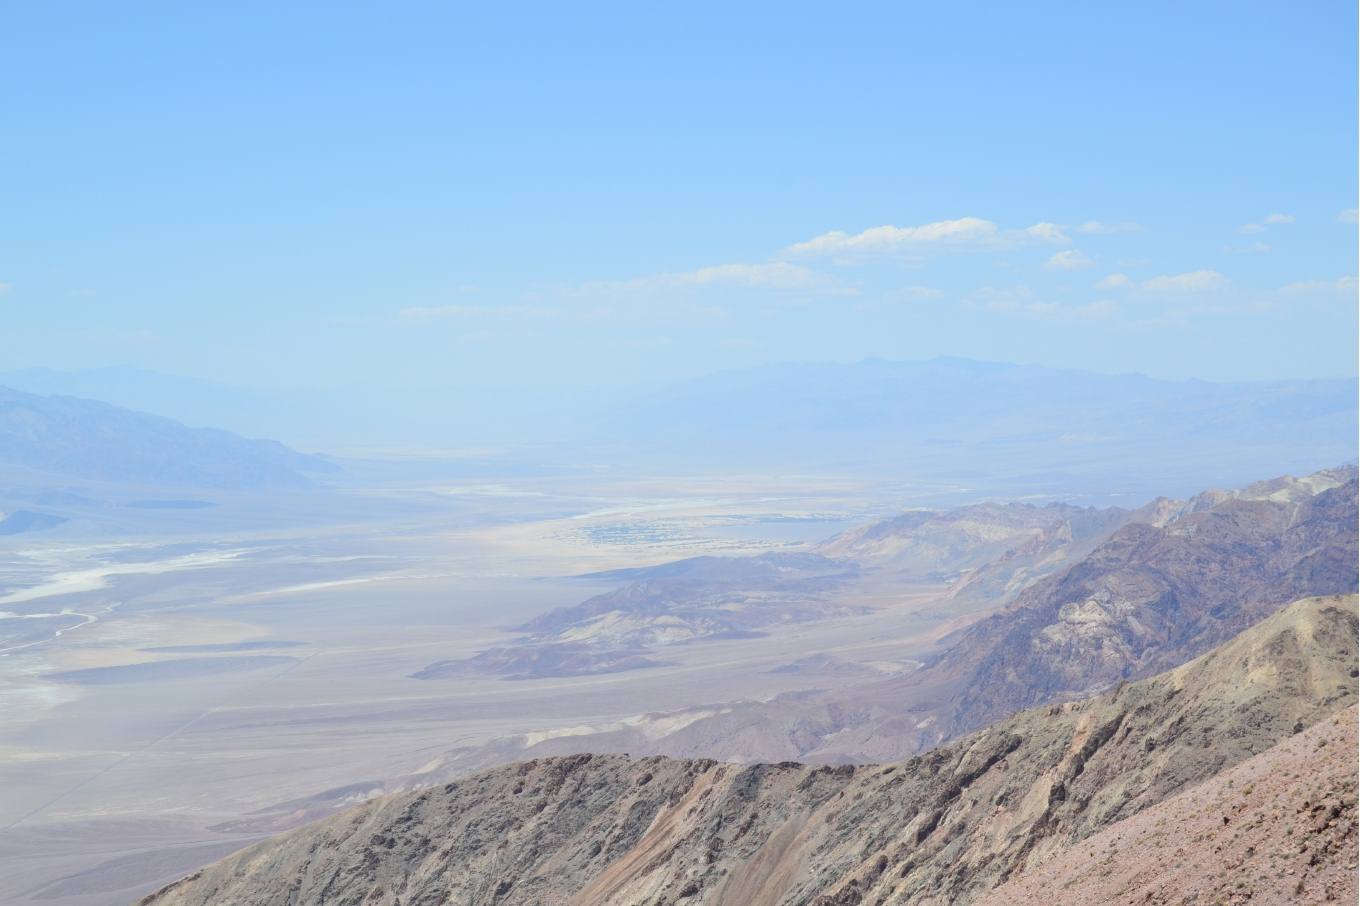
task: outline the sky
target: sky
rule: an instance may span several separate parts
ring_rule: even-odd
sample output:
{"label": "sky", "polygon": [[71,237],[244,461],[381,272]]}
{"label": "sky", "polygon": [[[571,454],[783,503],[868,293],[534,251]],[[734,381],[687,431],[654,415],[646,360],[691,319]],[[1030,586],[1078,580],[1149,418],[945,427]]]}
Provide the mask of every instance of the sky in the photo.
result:
{"label": "sky", "polygon": [[955,356],[1218,381],[1356,374],[1356,4],[1340,1],[1280,3],[669,4],[233,4],[8,2],[0,10],[0,370],[130,365],[252,388],[412,389],[464,398],[645,386],[759,363]]}

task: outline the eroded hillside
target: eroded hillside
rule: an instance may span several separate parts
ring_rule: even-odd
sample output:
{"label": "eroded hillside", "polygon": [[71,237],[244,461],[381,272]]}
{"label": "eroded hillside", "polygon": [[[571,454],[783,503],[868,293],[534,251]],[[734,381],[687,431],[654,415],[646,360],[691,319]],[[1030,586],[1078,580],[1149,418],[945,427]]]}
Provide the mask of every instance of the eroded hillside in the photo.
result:
{"label": "eroded hillside", "polygon": [[1152,521],[1127,523],[1075,564],[1026,588],[1007,608],[959,632],[934,663],[915,673],[832,693],[791,694],[772,701],[742,705],[690,725],[656,744],[666,754],[713,754],[734,759],[891,760],[911,755],[1030,706],[1078,698],[1119,682],[1150,676],[1204,653],[1290,601],[1303,596],[1354,592],[1357,586],[1357,484],[1353,467],[1296,479],[1260,483],[1238,492],[1211,492],[1182,503],[1165,502],[1146,508]]}
{"label": "eroded hillside", "polygon": [[982,900],[982,906],[1076,906],[1090,903],[1159,904],[1243,902],[1277,904],[1357,901],[1357,782],[1356,778],[1357,712],[1353,706],[1233,768],[1073,846],[1039,868],[1001,886]]}
{"label": "eroded hillside", "polygon": [[1086,700],[1027,711],[923,756],[885,766],[741,765],[711,761],[595,754],[545,759],[490,770],[441,787],[388,798],[251,848],[145,899],[146,904],[483,904],[939,904],[969,902],[1080,841],[1231,768],[1355,702],[1356,618],[1354,596],[1300,600],[1218,648],[1167,673]]}

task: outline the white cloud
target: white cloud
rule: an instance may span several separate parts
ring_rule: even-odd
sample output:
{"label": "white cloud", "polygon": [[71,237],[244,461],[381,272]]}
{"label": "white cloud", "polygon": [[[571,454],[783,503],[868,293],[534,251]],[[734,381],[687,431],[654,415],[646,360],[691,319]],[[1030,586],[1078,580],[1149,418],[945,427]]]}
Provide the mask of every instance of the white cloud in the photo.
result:
{"label": "white cloud", "polygon": [[407,307],[400,310],[398,314],[401,319],[414,321],[444,319],[452,319],[474,317],[485,313],[487,309],[481,306],[452,305],[442,306],[423,306]]}
{"label": "white cloud", "polygon": [[1131,222],[1109,223],[1091,220],[1074,228],[1043,220],[1026,227],[1003,229],[991,220],[969,216],[951,220],[936,221],[914,226],[883,225],[855,233],[833,230],[787,247],[782,254],[789,257],[829,256],[837,259],[837,264],[853,264],[870,257],[918,257],[934,252],[984,249],[1003,250],[1034,244],[1069,245],[1072,241],[1069,229],[1085,234],[1111,234],[1139,230],[1142,226]]}
{"label": "white cloud", "polygon": [[1094,267],[1095,262],[1079,250],[1070,249],[1057,252],[1047,260],[1044,266],[1046,270],[1059,271],[1071,271]]}
{"label": "white cloud", "polygon": [[887,225],[871,228],[856,234],[850,234],[839,230],[827,232],[804,242],[797,243],[786,249],[786,254],[811,256],[822,255],[852,255],[891,254],[917,251],[927,247],[980,245],[994,239],[1000,230],[994,222],[974,217],[965,217],[955,220],[939,221],[916,226],[899,227]]}
{"label": "white cloud", "polygon": [[829,276],[806,267],[786,262],[770,262],[754,264],[737,263],[704,267],[686,272],[664,273],[630,280],[597,282],[585,285],[586,290],[640,292],[721,286],[728,286],[839,294],[852,294],[856,291],[839,283]]}
{"label": "white cloud", "polygon": [[1227,285],[1228,279],[1222,274],[1214,270],[1205,269],[1173,275],[1162,275],[1149,279],[1142,284],[1144,289],[1151,292],[1168,293],[1196,293],[1218,291]]}
{"label": "white cloud", "polygon": [[1026,228],[1024,232],[1026,236],[1039,241],[1060,244],[1067,244],[1071,241],[1060,226],[1047,222],[1040,222]]}
{"label": "white cloud", "polygon": [[512,317],[519,318],[535,318],[554,317],[563,314],[561,309],[543,306],[505,305],[500,306],[452,304],[450,305],[402,308],[398,313],[400,318],[407,321],[460,320],[486,319]]}
{"label": "white cloud", "polygon": [[871,311],[887,307],[909,305],[944,297],[943,291],[933,287],[916,285],[892,288],[878,294],[873,294],[860,300],[855,307],[858,311]]}
{"label": "white cloud", "polygon": [[662,273],[622,280],[601,280],[540,292],[550,303],[567,302],[572,318],[598,320],[623,317],[701,319],[721,319],[730,315],[727,306],[738,302],[803,304],[815,296],[859,296],[859,288],[825,273],[795,264],[777,261],[757,264],[736,263],[703,267],[690,271]]}
{"label": "white cloud", "polygon": [[1080,320],[1093,320],[1111,317],[1119,312],[1119,303],[1113,300],[1104,299],[1095,301],[1082,305],[1073,307],[1070,311],[1070,315]]}
{"label": "white cloud", "polygon": [[895,293],[912,298],[937,298],[943,295],[942,291],[933,287],[923,286],[908,286],[896,290]]}
{"label": "white cloud", "polygon": [[12,290],[12,284],[6,283],[0,283],[0,295],[4,295],[8,293]]}
{"label": "white cloud", "polygon": [[1092,220],[1081,224],[1075,228],[1076,232],[1089,235],[1106,235],[1142,231],[1142,224],[1127,221],[1114,223],[1096,221]]}
{"label": "white cloud", "polygon": [[943,296],[943,292],[933,287],[919,285],[900,287],[888,291],[884,296],[890,301],[901,301],[935,299]]}
{"label": "white cloud", "polygon": [[1295,217],[1289,214],[1279,213],[1271,213],[1260,222],[1247,223],[1239,227],[1238,233],[1247,235],[1256,234],[1264,231],[1268,225],[1281,225],[1295,223]]}
{"label": "white cloud", "polygon": [[994,305],[1004,305],[1021,302],[1032,298],[1033,294],[1029,287],[1021,285],[1007,287],[984,286],[977,289],[967,301],[971,304],[981,303],[984,308]]}
{"label": "white cloud", "polygon": [[1280,288],[1279,292],[1285,294],[1335,293],[1354,297],[1357,291],[1357,278],[1353,276],[1344,276],[1334,280],[1310,280],[1294,282]]}
{"label": "white cloud", "polygon": [[826,277],[806,268],[784,262],[760,264],[731,264],[705,267],[689,272],[662,275],[649,279],[677,285],[703,286],[720,284],[770,287],[786,289],[808,288],[825,283]]}
{"label": "white cloud", "polygon": [[511,327],[519,322],[585,323],[626,319],[721,319],[727,316],[726,310],[698,299],[705,290],[724,287],[740,290],[764,290],[794,295],[857,295],[859,290],[826,274],[789,262],[778,261],[763,263],[734,263],[704,267],[689,271],[665,273],[624,280],[594,281],[572,286],[538,287],[525,294],[521,300],[504,304],[457,303],[402,308],[397,317],[405,323],[456,322],[465,326]]}
{"label": "white cloud", "polygon": [[1355,208],[1352,208],[1341,211],[1336,215],[1336,219],[1340,222],[1354,224],[1360,222],[1360,209]]}
{"label": "white cloud", "polygon": [[1045,301],[1032,301],[1032,294],[1026,286],[1003,289],[984,287],[976,293],[976,298],[967,301],[969,306],[991,313],[1015,316],[1039,320],[1087,322],[1107,319],[1117,314],[1119,309],[1118,303],[1112,300],[1100,300],[1080,305],[1066,305]]}
{"label": "white cloud", "polygon": [[1050,317],[1060,308],[1056,303],[1048,302],[1023,302],[1012,299],[998,299],[983,303],[982,308],[988,312],[1008,314],[1016,314],[1034,317]]}
{"label": "white cloud", "polygon": [[1124,273],[1111,273],[1096,283],[1096,287],[1100,289],[1116,289],[1128,287],[1132,284],[1132,280]]}

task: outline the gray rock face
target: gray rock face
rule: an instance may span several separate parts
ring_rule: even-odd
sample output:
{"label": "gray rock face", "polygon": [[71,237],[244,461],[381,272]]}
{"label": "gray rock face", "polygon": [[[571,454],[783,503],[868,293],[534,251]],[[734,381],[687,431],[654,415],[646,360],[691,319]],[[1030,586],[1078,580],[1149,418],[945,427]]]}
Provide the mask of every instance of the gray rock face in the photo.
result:
{"label": "gray rock face", "polygon": [[142,901],[147,906],[305,906],[446,904],[767,904],[964,904],[1076,842],[1270,748],[1299,729],[1354,704],[1357,629],[1354,596],[1298,601],[1193,662],[1089,700],[1028,711],[923,756],[885,766],[740,765],[703,760],[585,754],[499,767],[438,788],[381,800],[245,850]]}

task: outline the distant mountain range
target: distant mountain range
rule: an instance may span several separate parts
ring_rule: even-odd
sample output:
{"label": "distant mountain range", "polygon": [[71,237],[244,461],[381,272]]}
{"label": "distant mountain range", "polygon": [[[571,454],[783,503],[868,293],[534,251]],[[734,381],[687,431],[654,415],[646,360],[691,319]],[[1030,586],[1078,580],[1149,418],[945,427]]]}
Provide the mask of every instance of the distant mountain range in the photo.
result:
{"label": "distant mountain range", "polygon": [[0,467],[47,476],[151,486],[215,488],[262,488],[306,486],[309,476],[337,471],[337,465],[323,457],[299,453],[275,441],[248,439],[221,429],[191,428],[169,418],[121,408],[107,403],[65,396],[46,396],[0,387]]}
{"label": "distant mountain range", "polygon": [[279,437],[290,402],[281,395],[249,390],[212,381],[168,374],[127,365],[74,370],[31,368],[0,372],[0,386],[27,393],[46,396],[66,396],[100,401],[123,408],[164,416],[194,427],[218,427],[248,436]]}
{"label": "distant mountain range", "polygon": [[477,392],[439,387],[391,388],[367,385],[333,389],[256,391],[129,367],[68,371],[37,369],[0,372],[0,384],[28,393],[71,395],[171,417],[188,425],[209,425],[323,449],[463,449],[493,446],[517,462],[606,464],[617,470],[829,472],[891,478],[1015,498],[1029,493],[1073,499],[1083,493],[1107,502],[1245,483],[1263,474],[1302,473],[1357,458],[1357,385],[1354,379],[1213,383],[943,358],[924,361],[869,360],[851,364],[783,364],[726,372],[675,383],[640,395],[622,388],[492,388]]}
{"label": "distant mountain range", "polygon": [[917,362],[870,360],[855,364],[773,365],[682,382],[622,408],[601,423],[599,431],[619,456],[691,467],[818,469],[993,484],[1072,492],[1075,486],[1124,490],[1141,495],[1162,492],[1187,493],[1209,484],[1230,485],[1280,471],[1304,472],[1356,458],[1357,386],[1354,379],[1224,383],[1156,380],[1144,377],[943,358]]}

